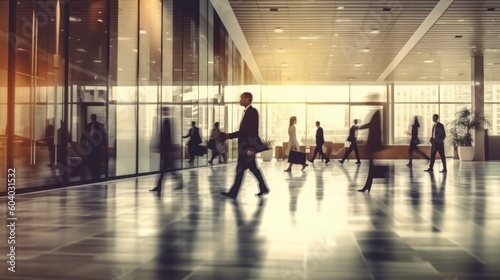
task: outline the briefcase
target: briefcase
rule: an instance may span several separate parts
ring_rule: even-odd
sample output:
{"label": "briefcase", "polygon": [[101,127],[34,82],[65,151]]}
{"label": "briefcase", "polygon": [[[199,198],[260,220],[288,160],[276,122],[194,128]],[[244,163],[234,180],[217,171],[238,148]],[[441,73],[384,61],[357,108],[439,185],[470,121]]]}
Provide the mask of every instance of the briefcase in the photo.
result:
{"label": "briefcase", "polygon": [[306,153],[301,152],[292,150],[289,152],[288,161],[289,163],[300,164],[304,164],[306,160]]}

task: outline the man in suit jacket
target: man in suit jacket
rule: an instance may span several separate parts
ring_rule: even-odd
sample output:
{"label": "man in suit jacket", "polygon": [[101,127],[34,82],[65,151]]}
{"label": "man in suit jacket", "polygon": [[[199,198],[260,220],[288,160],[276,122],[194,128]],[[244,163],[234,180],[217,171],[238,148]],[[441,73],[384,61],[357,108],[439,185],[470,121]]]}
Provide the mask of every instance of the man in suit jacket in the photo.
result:
{"label": "man in suit jacket", "polygon": [[323,144],[325,143],[324,138],[323,130],[320,126],[320,122],[318,121],[316,121],[317,132],[316,133],[316,147],[313,155],[311,159],[308,160],[312,163],[313,163],[318,153],[322,156],[322,158],[326,160],[325,163],[327,163],[330,161],[328,157],[323,153],[322,148]]}
{"label": "man in suit jacket", "polygon": [[356,133],[358,129],[357,125],[358,121],[356,118],[354,121],[354,125],[350,128],[349,135],[347,139],[350,143],[350,145],[348,149],[345,153],[343,157],[339,162],[342,164],[347,158],[352,151],[354,151],[357,160],[356,164],[361,164],[360,159],[359,152],[357,144],[357,140]]}
{"label": "man in suit jacket", "polygon": [[270,191],[266,184],[262,175],[256,163],[256,153],[265,150],[259,135],[259,120],[258,111],[254,108],[251,105],[253,98],[252,94],[249,92],[245,92],[240,95],[240,105],[245,107],[239,129],[238,131],[228,134],[221,134],[227,139],[238,138],[238,158],[235,181],[229,192],[220,192],[223,196],[235,199],[237,197],[242,181],[245,170],[250,168],[250,170],[258,181],[260,192],[255,195],[261,197],[259,196],[267,195]]}
{"label": "man in suit jacket", "polygon": [[436,153],[439,153],[442,161],[443,168],[441,172],[447,172],[446,159],[445,160],[444,142],[446,135],[444,126],[442,123],[438,122],[439,118],[439,114],[434,114],[433,119],[434,125],[432,129],[432,136],[430,140],[432,145],[431,150],[431,158],[429,167],[426,171],[430,172],[433,171],[433,167],[435,160]]}
{"label": "man in suit jacket", "polygon": [[86,148],[88,152],[87,161],[87,166],[89,167],[92,179],[96,179],[100,178],[100,157],[101,149],[106,148],[106,135],[105,130],[103,124],[97,121],[97,114],[91,114],[91,123],[86,124],[81,136],[81,141]]}

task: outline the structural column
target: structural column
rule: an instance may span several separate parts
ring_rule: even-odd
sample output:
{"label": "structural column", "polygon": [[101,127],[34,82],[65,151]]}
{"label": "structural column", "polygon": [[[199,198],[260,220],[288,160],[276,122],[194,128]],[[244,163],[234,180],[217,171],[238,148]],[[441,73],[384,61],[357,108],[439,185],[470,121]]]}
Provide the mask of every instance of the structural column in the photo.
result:
{"label": "structural column", "polygon": [[[482,112],[480,113],[484,114],[484,56],[476,56],[472,58],[471,68],[472,94],[472,110]],[[485,149],[484,145],[485,135],[484,129],[480,129],[475,131],[474,140],[475,146],[475,150],[474,161],[485,161]]]}

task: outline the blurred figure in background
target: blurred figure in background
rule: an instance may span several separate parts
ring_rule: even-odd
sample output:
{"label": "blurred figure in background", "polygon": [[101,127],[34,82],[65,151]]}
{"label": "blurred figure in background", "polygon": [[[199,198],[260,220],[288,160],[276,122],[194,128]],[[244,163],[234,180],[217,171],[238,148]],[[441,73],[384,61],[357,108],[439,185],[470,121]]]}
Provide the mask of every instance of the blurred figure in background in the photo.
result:
{"label": "blurred figure in background", "polygon": [[411,129],[409,133],[411,136],[409,150],[409,161],[407,165],[406,166],[410,167],[412,166],[413,154],[415,152],[420,155],[428,161],[431,159],[424,153],[420,150],[419,151],[418,146],[421,142],[418,136],[420,125],[419,116],[414,116],[414,119],[412,124],[411,125]]}
{"label": "blurred figure in background", "polygon": [[[208,148],[212,150],[212,156],[210,160],[207,162],[211,165],[213,165],[213,161],[218,155],[219,157],[219,163],[223,163],[221,160],[220,156],[224,154],[225,154],[225,143],[224,145],[225,139],[221,136],[221,131],[219,127],[220,126],[219,122],[214,123],[214,127],[211,132],[210,137],[208,144]],[[225,155],[224,158],[226,158]]]}

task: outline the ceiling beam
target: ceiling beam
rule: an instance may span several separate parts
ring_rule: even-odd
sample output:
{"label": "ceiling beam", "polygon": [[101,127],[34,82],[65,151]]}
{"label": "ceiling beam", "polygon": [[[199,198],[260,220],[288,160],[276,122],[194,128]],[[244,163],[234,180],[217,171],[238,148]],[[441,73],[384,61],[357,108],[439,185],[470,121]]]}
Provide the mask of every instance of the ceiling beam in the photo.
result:
{"label": "ceiling beam", "polygon": [[396,68],[410,52],[432,27],[446,11],[450,5],[455,1],[453,0],[440,0],[414,33],[406,43],[388,66],[382,73],[376,81],[380,82],[384,81]]}
{"label": "ceiling beam", "polygon": [[213,6],[219,16],[225,27],[230,37],[234,43],[253,74],[258,83],[262,85],[264,84],[264,80],[259,68],[255,60],[252,52],[234,12],[228,0],[210,0]]}

